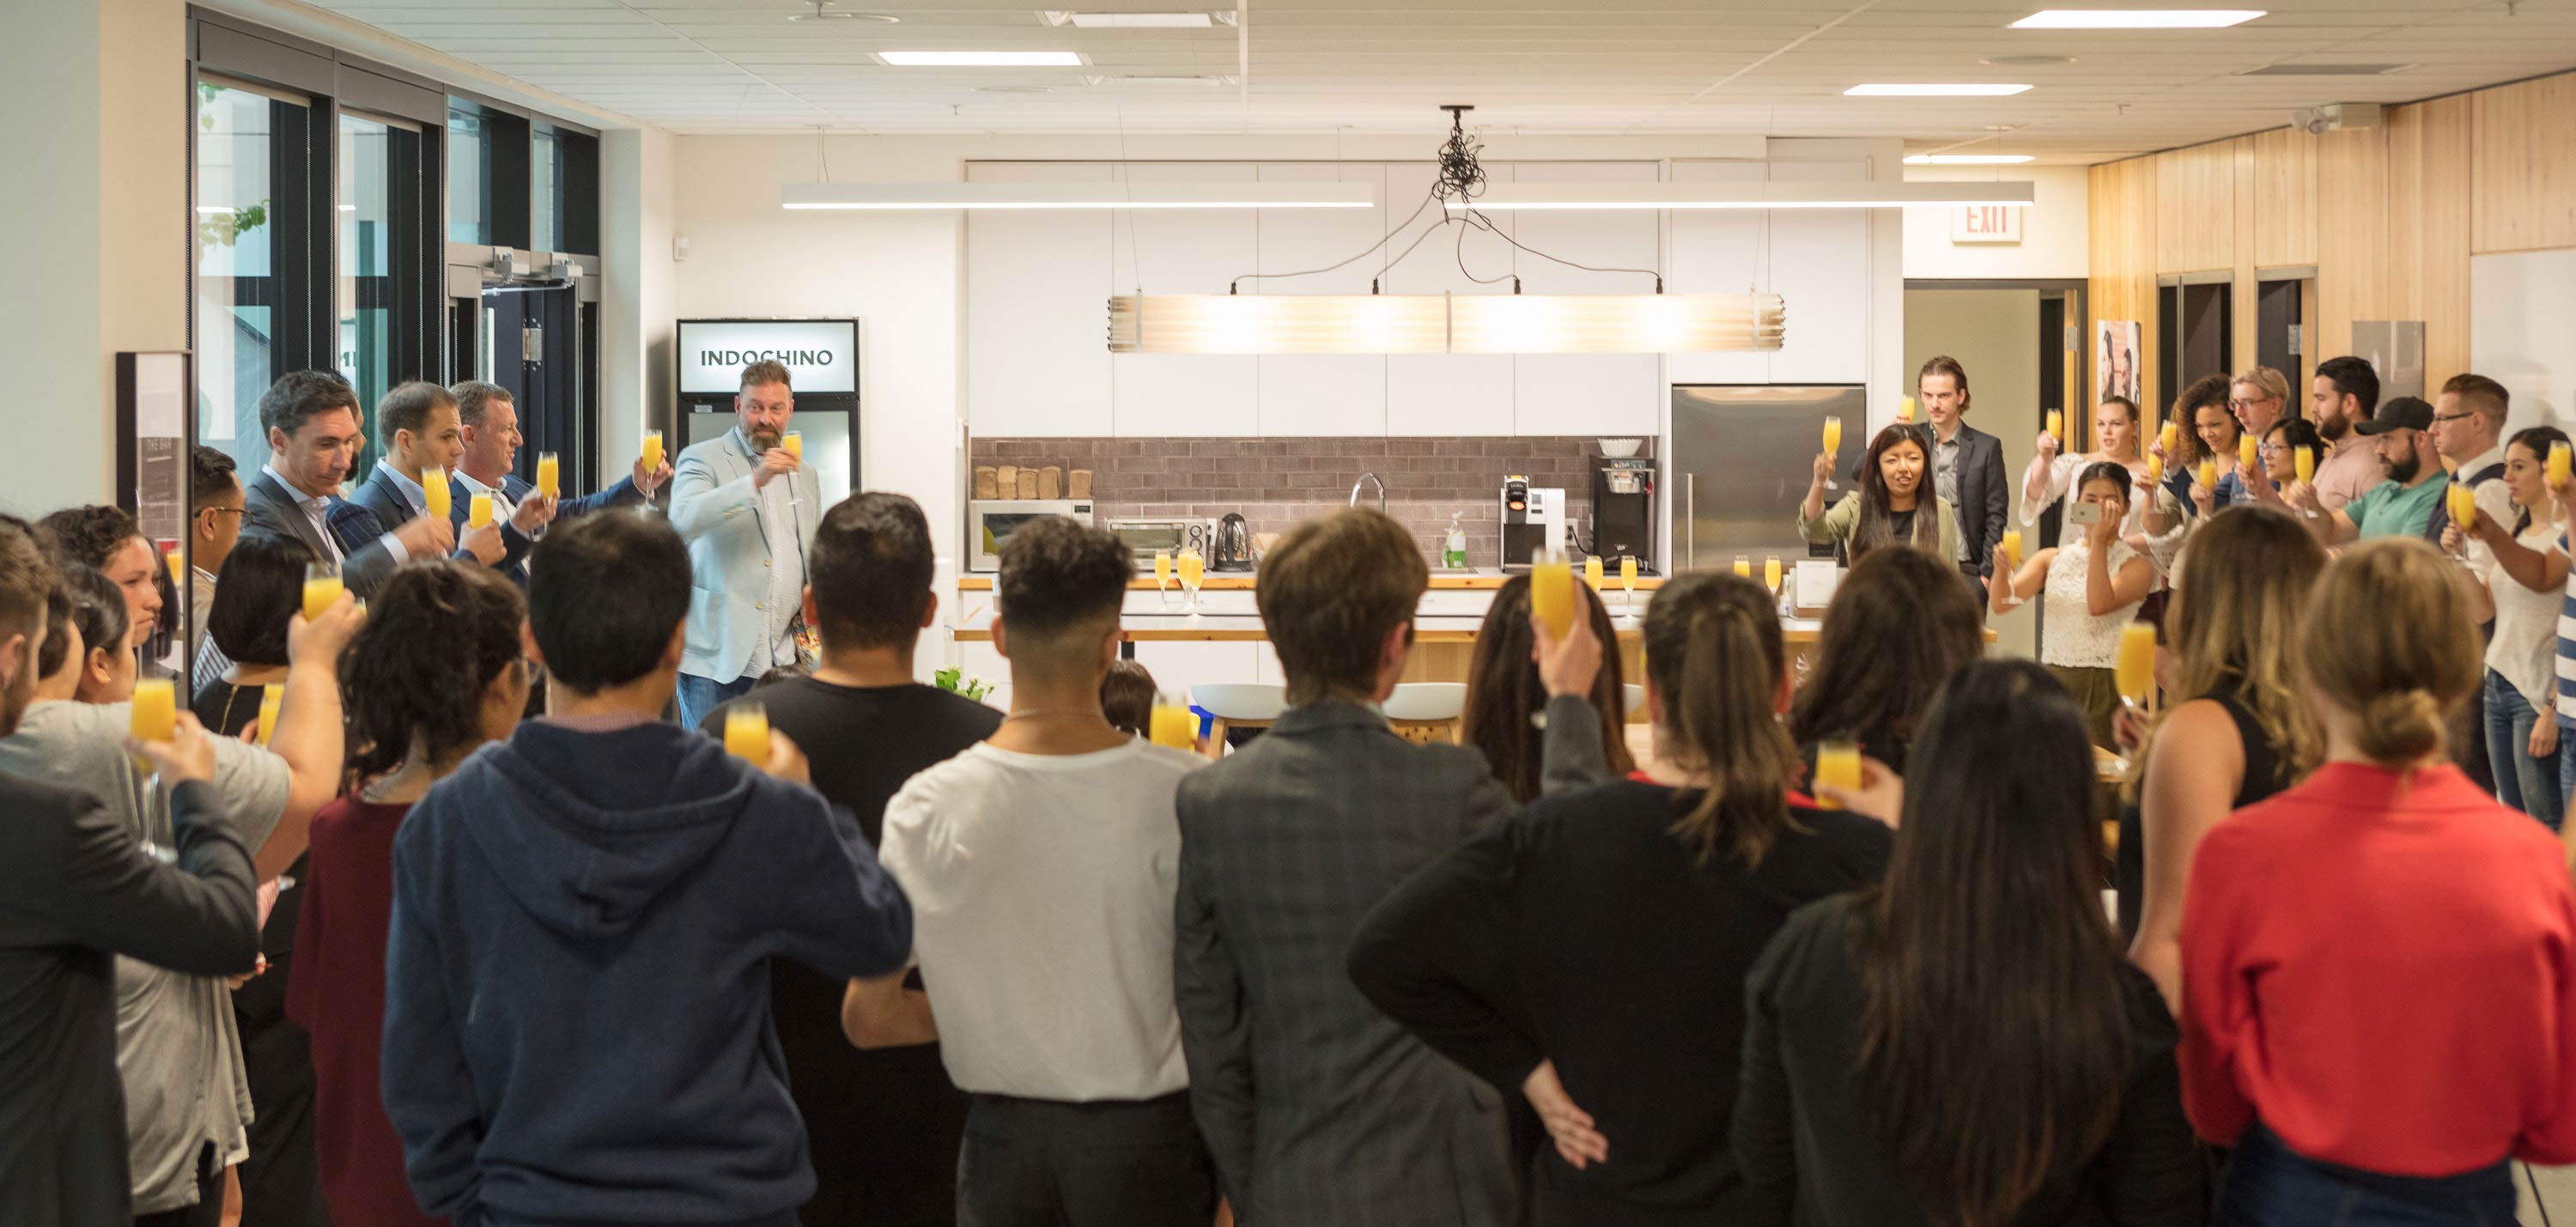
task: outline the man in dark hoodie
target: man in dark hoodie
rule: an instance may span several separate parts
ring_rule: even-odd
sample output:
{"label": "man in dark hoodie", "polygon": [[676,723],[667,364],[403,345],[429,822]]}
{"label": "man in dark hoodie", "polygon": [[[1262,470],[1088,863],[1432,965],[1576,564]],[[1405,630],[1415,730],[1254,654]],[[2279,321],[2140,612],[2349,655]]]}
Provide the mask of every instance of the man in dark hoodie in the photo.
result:
{"label": "man in dark hoodie", "polygon": [[806,787],[803,755],[778,736],[766,773],[726,754],[718,741],[659,720],[675,689],[691,587],[687,549],[665,522],[624,511],[585,517],[541,540],[532,553],[529,622],[538,656],[555,683],[557,711],[480,750],[418,802],[396,837],[383,1071],[385,1109],[403,1143],[409,1180],[424,1209],[464,1227],[653,1223],[790,1227],[815,1184],[770,1014],[769,958],[791,957],[838,979],[880,980],[903,970],[912,940],[910,908],[849,816]]}

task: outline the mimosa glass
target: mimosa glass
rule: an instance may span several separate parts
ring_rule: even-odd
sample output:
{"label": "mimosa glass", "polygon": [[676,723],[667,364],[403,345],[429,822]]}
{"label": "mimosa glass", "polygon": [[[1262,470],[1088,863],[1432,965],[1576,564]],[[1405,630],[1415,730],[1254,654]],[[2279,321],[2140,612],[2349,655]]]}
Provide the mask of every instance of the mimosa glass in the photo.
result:
{"label": "mimosa glass", "polygon": [[1635,587],[1638,576],[1638,560],[1632,555],[1623,555],[1620,560],[1619,574],[1624,594],[1624,607],[1632,608]]}
{"label": "mimosa glass", "polygon": [[764,703],[743,701],[727,709],[723,739],[726,752],[764,768],[770,760],[770,726]]}
{"label": "mimosa glass", "polygon": [[1733,562],[1733,573],[1740,577],[1750,578],[1753,574],[1750,557],[1746,555],[1736,555]]}
{"label": "mimosa glass", "polygon": [[1173,575],[1173,553],[1167,549],[1157,549],[1153,559],[1154,573],[1158,590],[1158,600],[1165,608],[1169,605],[1168,591]]}
{"label": "mimosa glass", "polygon": [[1603,560],[1597,556],[1592,556],[1585,559],[1584,572],[1587,585],[1596,593],[1602,590],[1605,584],[1605,568]]}
{"label": "mimosa glass", "polygon": [[256,737],[258,744],[265,746],[270,743],[281,710],[284,693],[284,683],[269,683],[264,686],[256,723]]}
{"label": "mimosa glass", "polygon": [[2151,623],[2133,622],[2123,626],[2115,660],[2115,682],[2121,694],[2132,702],[2143,705],[2153,689],[2156,642],[2156,629]]}
{"label": "mimosa glass", "polygon": [[1999,546],[2007,566],[2007,576],[2019,570],[2022,560],[2022,535],[2019,529],[2007,529],[2002,533]]}
{"label": "mimosa glass", "polygon": [[1195,614],[1204,575],[1204,558],[1196,549],[1184,549],[1177,557],[1179,577],[1185,593],[1185,612]]}
{"label": "mimosa glass", "polygon": [[1815,798],[1820,809],[1841,809],[1841,804],[1826,797],[1821,790],[1828,786],[1856,792],[1862,784],[1861,751],[1857,743],[1827,741],[1818,746],[1815,780],[1818,790]]}
{"label": "mimosa glass", "polygon": [[1532,609],[1546,624],[1552,637],[1561,639],[1569,633],[1574,617],[1574,594],[1570,564],[1561,557],[1543,557],[1533,560],[1530,589]]}
{"label": "mimosa glass", "polygon": [[307,564],[303,592],[303,610],[308,622],[315,621],[340,598],[344,590],[343,580],[337,563],[317,562]]}
{"label": "mimosa glass", "polygon": [[557,453],[549,451],[539,453],[536,468],[535,488],[543,498],[556,498],[559,494],[560,461]]}
{"label": "mimosa glass", "polygon": [[441,521],[449,520],[452,515],[452,494],[448,471],[442,467],[424,467],[422,475],[424,505],[427,514]]}
{"label": "mimosa glass", "polygon": [[1184,705],[1167,695],[1160,696],[1150,715],[1149,738],[1154,744],[1184,751],[1195,751],[1197,744],[1198,721],[1194,714]]}
{"label": "mimosa glass", "polygon": [[475,491],[470,497],[467,525],[469,530],[485,528],[492,524],[494,511],[492,495],[485,491]]}
{"label": "mimosa glass", "polygon": [[1822,435],[1823,450],[1827,456],[1835,460],[1835,465],[1829,466],[1829,474],[1824,487],[1829,490],[1839,488],[1830,474],[1831,469],[1838,466],[1839,446],[1842,439],[1843,422],[1839,415],[1829,415],[1824,419]]}

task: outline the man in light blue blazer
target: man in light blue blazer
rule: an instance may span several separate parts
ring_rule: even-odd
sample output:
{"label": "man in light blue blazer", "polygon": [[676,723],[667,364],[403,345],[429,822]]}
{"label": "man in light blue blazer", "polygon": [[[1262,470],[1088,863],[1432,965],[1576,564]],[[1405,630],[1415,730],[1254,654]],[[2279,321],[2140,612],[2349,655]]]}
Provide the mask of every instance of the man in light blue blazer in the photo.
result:
{"label": "man in light blue blazer", "polygon": [[794,411],[789,371],[779,362],[761,361],[744,368],[735,403],[736,427],[721,437],[691,446],[682,453],[673,478],[669,522],[688,544],[694,577],[677,696],[683,724],[694,728],[716,706],[747,691],[770,668],[797,662],[807,555],[823,509],[817,477],[781,445]]}

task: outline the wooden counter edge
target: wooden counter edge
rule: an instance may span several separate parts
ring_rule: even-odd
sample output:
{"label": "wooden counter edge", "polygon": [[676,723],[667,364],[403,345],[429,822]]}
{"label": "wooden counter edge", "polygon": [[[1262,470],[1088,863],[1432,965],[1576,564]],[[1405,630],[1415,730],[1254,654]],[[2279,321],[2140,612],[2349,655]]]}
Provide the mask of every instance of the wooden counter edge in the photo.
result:
{"label": "wooden counter edge", "polygon": [[[1497,590],[1512,576],[1437,575],[1430,578],[1430,590]],[[1202,591],[1243,591],[1255,588],[1255,576],[1241,574],[1208,574],[1202,585]],[[960,592],[991,591],[996,581],[990,574],[959,575],[955,584]],[[1149,574],[1132,580],[1128,586],[1130,591],[1154,591],[1157,585]],[[1639,577],[1636,589],[1650,591],[1662,586],[1664,580],[1659,577]],[[1614,578],[1605,588],[1605,593],[1621,591]],[[1171,591],[1178,592],[1180,587],[1175,581]]]}

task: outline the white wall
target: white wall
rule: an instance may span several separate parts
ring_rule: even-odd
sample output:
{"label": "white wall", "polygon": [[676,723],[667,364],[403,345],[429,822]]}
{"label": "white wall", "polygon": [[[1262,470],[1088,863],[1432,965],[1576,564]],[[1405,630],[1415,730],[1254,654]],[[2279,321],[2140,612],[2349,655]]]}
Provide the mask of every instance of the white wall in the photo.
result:
{"label": "white wall", "polygon": [[614,481],[638,453],[645,407],[673,404],[672,340],[677,267],[672,258],[676,196],[676,140],[663,129],[610,130],[602,134],[602,285],[601,468],[603,484]]}
{"label": "white wall", "polygon": [[1905,181],[1957,182],[2030,181],[2034,186],[2034,204],[2023,210],[2024,239],[2018,244],[1952,244],[1949,210],[1909,210],[1904,213],[1904,276],[1916,279],[2082,279],[2089,275],[2088,178],[2086,168],[2051,166],[1958,167],[1908,166],[1903,168]]}
{"label": "white wall", "polygon": [[0,508],[31,516],[76,503],[113,501],[114,356],[117,351],[184,349],[189,270],[187,205],[185,8],[181,0],[52,0],[11,6],[7,37],[0,40],[0,107],[14,117],[7,149],[22,178],[0,198],[0,231],[17,237],[13,282],[22,289],[0,301],[0,366],[54,375],[37,382],[41,404],[22,399],[10,416],[39,447],[18,450],[0,466]]}
{"label": "white wall", "polygon": [[2562,249],[2473,256],[2471,263],[2471,351],[2469,369],[2502,382],[2513,396],[2508,431],[2549,423],[2564,428],[2576,423],[2576,359],[2567,342],[2576,325],[2576,250]]}

